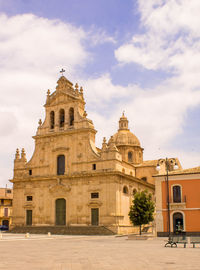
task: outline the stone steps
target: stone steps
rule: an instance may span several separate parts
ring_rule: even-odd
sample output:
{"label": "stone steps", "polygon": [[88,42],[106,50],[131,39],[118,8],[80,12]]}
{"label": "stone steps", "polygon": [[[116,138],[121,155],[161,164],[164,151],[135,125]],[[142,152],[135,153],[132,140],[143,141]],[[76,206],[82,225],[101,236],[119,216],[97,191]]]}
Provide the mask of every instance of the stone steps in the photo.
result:
{"label": "stone steps", "polygon": [[103,226],[22,226],[18,227],[15,227],[8,232],[15,233],[22,233],[41,234],[47,234],[49,231],[51,234],[64,235],[114,235],[115,233],[109,229]]}

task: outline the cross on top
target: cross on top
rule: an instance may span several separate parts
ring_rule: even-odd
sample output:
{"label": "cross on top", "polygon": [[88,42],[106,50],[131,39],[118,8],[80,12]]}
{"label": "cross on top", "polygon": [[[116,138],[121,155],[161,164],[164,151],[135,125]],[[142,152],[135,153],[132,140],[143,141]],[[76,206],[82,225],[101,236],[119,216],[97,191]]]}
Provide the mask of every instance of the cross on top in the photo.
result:
{"label": "cross on top", "polygon": [[63,73],[66,71],[62,68],[63,69],[59,72],[62,73],[62,76],[63,76]]}

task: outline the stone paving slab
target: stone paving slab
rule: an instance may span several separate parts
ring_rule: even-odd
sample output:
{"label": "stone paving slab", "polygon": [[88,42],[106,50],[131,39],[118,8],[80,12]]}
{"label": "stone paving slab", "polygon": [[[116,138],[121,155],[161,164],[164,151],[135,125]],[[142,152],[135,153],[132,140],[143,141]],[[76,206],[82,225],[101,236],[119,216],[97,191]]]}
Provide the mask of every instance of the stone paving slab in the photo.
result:
{"label": "stone paving slab", "polygon": [[48,237],[47,235],[30,235],[29,239],[22,234],[4,234],[0,242],[0,269],[9,270],[85,270],[147,270],[151,269],[156,270],[174,269],[179,270],[187,270],[191,269],[196,270],[200,270],[200,247],[196,248],[189,247],[185,248],[181,247],[175,248],[164,248],[165,243],[163,238],[156,238],[152,240],[137,240],[127,241],[127,237],[103,236],[70,236],[52,235]]}

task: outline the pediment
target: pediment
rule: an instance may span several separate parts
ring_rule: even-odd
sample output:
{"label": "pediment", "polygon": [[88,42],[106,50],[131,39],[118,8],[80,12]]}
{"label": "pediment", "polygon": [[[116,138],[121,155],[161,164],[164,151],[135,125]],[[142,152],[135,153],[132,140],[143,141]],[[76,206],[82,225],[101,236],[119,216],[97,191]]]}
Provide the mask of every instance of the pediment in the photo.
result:
{"label": "pediment", "polygon": [[73,102],[77,99],[77,98],[73,96],[66,92],[62,91],[58,92],[59,93],[55,92],[55,93],[50,99],[48,105],[56,105],[60,103]]}

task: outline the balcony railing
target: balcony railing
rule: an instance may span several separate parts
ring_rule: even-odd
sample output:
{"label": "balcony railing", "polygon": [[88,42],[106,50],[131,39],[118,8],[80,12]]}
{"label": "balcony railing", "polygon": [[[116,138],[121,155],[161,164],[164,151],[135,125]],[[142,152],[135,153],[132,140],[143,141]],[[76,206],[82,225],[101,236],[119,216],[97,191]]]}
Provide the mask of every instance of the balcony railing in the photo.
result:
{"label": "balcony railing", "polygon": [[170,203],[177,203],[175,204],[181,203],[179,204],[184,203],[186,203],[186,195],[182,196],[180,199],[176,198],[170,198],[169,202],[170,200]]}

